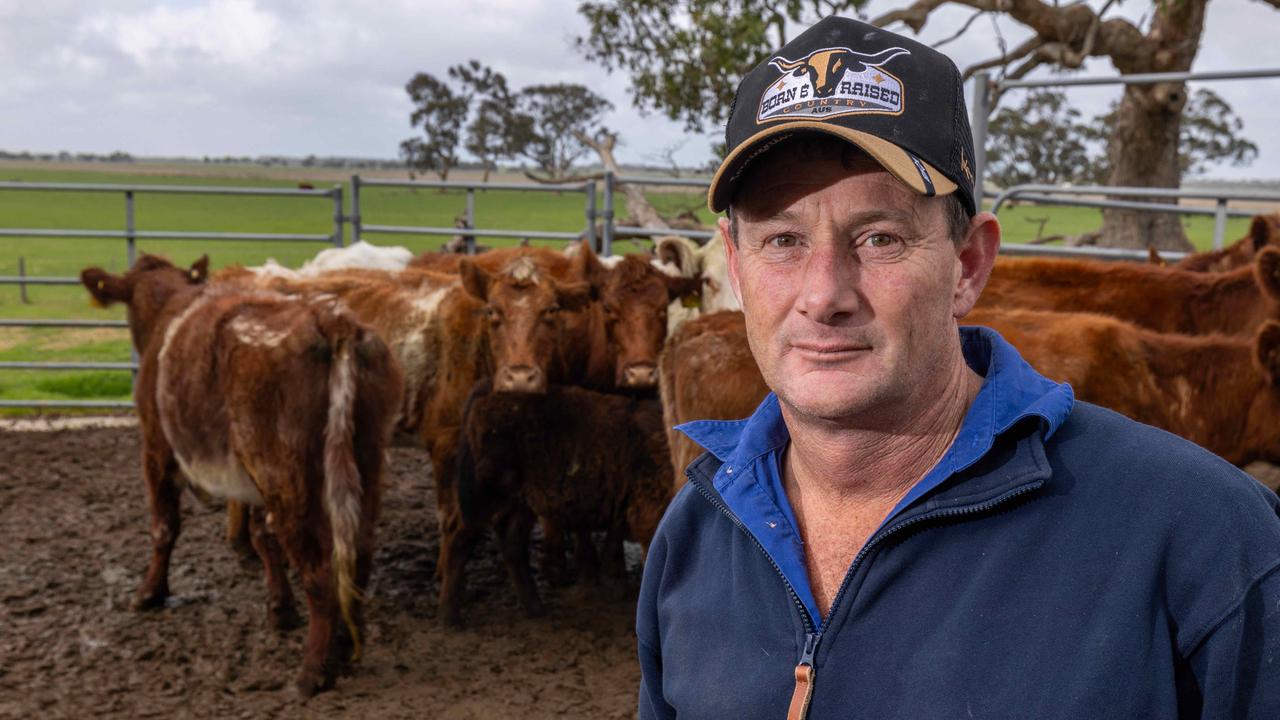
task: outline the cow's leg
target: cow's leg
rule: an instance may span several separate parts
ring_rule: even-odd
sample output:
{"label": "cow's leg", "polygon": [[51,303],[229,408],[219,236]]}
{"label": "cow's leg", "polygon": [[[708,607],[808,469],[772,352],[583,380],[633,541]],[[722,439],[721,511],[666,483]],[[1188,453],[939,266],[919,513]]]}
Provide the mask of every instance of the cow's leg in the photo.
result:
{"label": "cow's leg", "polygon": [[251,535],[250,522],[250,510],[248,506],[236,501],[227,501],[226,534],[228,543],[236,553],[241,565],[247,569],[255,568],[260,555]]}
{"label": "cow's leg", "polygon": [[610,596],[619,599],[625,598],[628,592],[626,576],[625,560],[623,543],[624,533],[624,526],[620,523],[615,523],[606,533],[604,541],[602,571],[606,590]]}
{"label": "cow's leg", "polygon": [[554,586],[562,586],[567,585],[569,580],[566,562],[566,546],[564,540],[564,528],[552,518],[544,516],[540,520],[543,538],[541,557],[541,570],[548,583]]}
{"label": "cow's leg", "polygon": [[465,566],[480,536],[480,530],[463,521],[459,513],[455,512],[447,516],[442,525],[440,573],[441,577],[439,597],[439,618],[445,626],[456,627],[461,625],[461,609],[462,596],[465,591]]}
{"label": "cow's leg", "polygon": [[266,519],[266,511],[262,508],[251,508],[241,505],[241,511],[247,516],[252,544],[261,559],[265,573],[268,590],[267,616],[269,625],[280,631],[292,630],[300,626],[301,619],[297,612],[292,591],[288,579],[284,554]]}
{"label": "cow's leg", "polygon": [[152,554],[146,576],[133,601],[134,610],[154,609],[162,606],[169,594],[168,573],[172,550],[181,531],[180,488],[176,483],[177,465],[171,448],[161,439],[149,441],[144,437],[143,467],[151,513],[151,524]]}
{"label": "cow's leg", "polygon": [[338,617],[338,603],[333,583],[330,559],[326,557],[316,557],[320,550],[329,544],[321,544],[315,534],[309,534],[300,569],[302,584],[306,595],[309,613],[308,632],[301,671],[296,681],[297,690],[304,697],[309,697],[318,692],[332,687],[336,674],[329,661]]}
{"label": "cow's leg", "polygon": [[530,617],[542,616],[544,610],[536,589],[529,563],[529,537],[534,521],[533,514],[523,507],[506,514],[495,523],[504,562],[516,592],[518,602]]}
{"label": "cow's leg", "polygon": [[579,577],[593,583],[598,583],[600,574],[600,564],[592,534],[589,530],[574,530],[575,546],[575,557],[579,573]]}

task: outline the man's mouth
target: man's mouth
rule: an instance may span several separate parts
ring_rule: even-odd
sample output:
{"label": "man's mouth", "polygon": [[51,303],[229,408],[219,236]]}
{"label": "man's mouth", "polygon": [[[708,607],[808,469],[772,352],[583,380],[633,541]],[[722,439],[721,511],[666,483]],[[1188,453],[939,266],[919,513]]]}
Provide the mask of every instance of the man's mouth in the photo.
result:
{"label": "man's mouth", "polygon": [[847,360],[871,350],[869,345],[844,342],[794,342],[789,345],[793,352],[806,359],[822,362],[837,362]]}

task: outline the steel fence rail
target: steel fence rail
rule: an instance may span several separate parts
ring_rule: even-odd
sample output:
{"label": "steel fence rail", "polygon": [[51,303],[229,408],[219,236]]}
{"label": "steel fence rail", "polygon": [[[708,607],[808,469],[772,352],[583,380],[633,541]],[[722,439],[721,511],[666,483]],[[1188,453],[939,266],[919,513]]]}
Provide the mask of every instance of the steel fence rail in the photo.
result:
{"label": "steel fence rail", "polygon": [[128,323],[124,321],[90,320],[71,320],[35,319],[28,320],[20,319],[0,319],[0,327],[57,328],[128,328]]}
{"label": "steel fence rail", "polygon": [[154,184],[117,184],[4,181],[0,183],[0,190],[56,192],[80,192],[170,194],[184,194],[242,196],[330,197],[342,191],[340,186],[322,189],[280,188],[265,188],[230,186],[166,185]]}
{"label": "steel fence rail", "polygon": [[[1035,245],[1019,243],[1009,243],[1000,245],[999,253],[1003,255],[1037,257],[1055,257],[1077,259],[1088,259],[1110,261],[1126,261],[1147,262],[1149,258],[1148,251],[1118,248]],[[1188,253],[1160,251],[1160,257],[1166,261],[1175,262],[1185,257]]]}
{"label": "steel fence rail", "polygon": [[10,361],[2,361],[0,365],[0,369],[63,370],[111,370],[132,371],[138,369],[138,364],[134,362],[80,362],[76,361],[58,362]]}
{"label": "steel fence rail", "polygon": [[[1061,197],[1050,194],[1019,194],[1002,198],[1000,203],[1015,199],[1022,201],[1067,206],[1128,209],[1164,212],[1176,214],[1213,216],[1218,214],[1218,209],[1210,207],[1200,207],[1130,201]],[[1251,217],[1257,214],[1251,211],[1229,208],[1223,211],[1228,217]],[[997,213],[997,208],[993,205],[992,212]]]}
{"label": "steel fence rail", "polygon": [[652,237],[668,235],[673,235],[705,240],[710,240],[717,236],[717,231],[704,230],[647,228],[634,226],[618,226],[614,228],[615,234],[615,241],[622,236],[637,236]]}
{"label": "steel fence rail", "polygon": [[186,231],[136,231],[131,233],[126,231],[82,230],[37,228],[0,228],[0,237],[67,238],[129,240],[134,239],[203,240],[228,241],[316,242],[331,242],[334,236],[321,234],[275,233],[198,232]]}
{"label": "steel fence rail", "polygon": [[559,231],[543,231],[469,228],[464,229],[422,226],[394,226],[365,224],[362,231],[368,233],[413,235],[457,235],[461,234],[488,237],[501,237],[558,240],[576,240],[582,238],[582,233]]}
{"label": "steel fence rail", "polygon": [[39,285],[81,285],[80,279],[75,277],[35,276],[0,276],[0,285],[26,284]]}
{"label": "steel fence rail", "polygon": [[134,409],[134,403],[127,401],[56,400],[0,400],[0,408],[82,409]]}

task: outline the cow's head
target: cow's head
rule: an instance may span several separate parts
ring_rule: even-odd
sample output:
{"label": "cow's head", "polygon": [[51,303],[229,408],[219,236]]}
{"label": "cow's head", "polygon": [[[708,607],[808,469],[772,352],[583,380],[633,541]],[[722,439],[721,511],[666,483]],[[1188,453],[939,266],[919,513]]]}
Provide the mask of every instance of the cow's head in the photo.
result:
{"label": "cow's head", "polygon": [[910,53],[902,48],[889,48],[874,54],[867,54],[854,51],[847,48],[827,48],[813,52],[803,59],[791,61],[781,57],[772,58],[771,62],[774,66],[797,77],[807,75],[816,98],[825,98],[833,95],[848,69],[859,73],[870,67],[879,67],[895,57]]}
{"label": "cow's head", "polygon": [[116,303],[124,303],[128,309],[128,320],[135,349],[144,349],[164,307],[174,295],[186,291],[194,286],[203,285],[208,278],[208,256],[204,255],[188,268],[177,267],[163,257],[144,253],[135,262],[128,272],[121,275],[112,274],[98,267],[85,268],[79,278],[90,294],[92,302],[99,307],[107,307]]}
{"label": "cow's head", "polygon": [[610,268],[606,268],[588,247],[575,260],[580,264],[583,275],[597,290],[605,317],[606,329],[615,360],[615,383],[620,387],[641,389],[655,387],[657,383],[657,359],[665,340],[667,327],[667,306],[674,299],[689,297],[696,300],[702,285],[701,278],[673,277],[653,267],[650,256],[626,255]]}
{"label": "cow's head", "polygon": [[546,391],[551,365],[555,357],[563,326],[562,311],[580,310],[590,301],[591,287],[584,282],[564,283],[552,279],[529,256],[517,256],[497,274],[488,273],[469,259],[463,259],[459,266],[463,287],[468,293],[485,302],[484,310],[494,373],[494,389],[499,392],[542,393]]}

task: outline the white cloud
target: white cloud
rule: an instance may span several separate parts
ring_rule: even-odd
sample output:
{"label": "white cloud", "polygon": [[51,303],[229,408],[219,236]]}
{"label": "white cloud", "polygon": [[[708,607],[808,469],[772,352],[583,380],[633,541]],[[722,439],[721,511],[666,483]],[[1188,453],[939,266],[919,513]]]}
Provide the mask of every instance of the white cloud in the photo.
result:
{"label": "white cloud", "polygon": [[133,12],[104,11],[86,20],[78,30],[88,35],[97,35],[111,42],[121,52],[143,67],[158,63],[180,64],[187,53],[197,53],[217,63],[233,65],[246,65],[262,58],[271,47],[277,34],[279,21],[272,13],[259,9],[255,0],[210,0],[205,3],[183,7],[174,7],[164,4]]}

